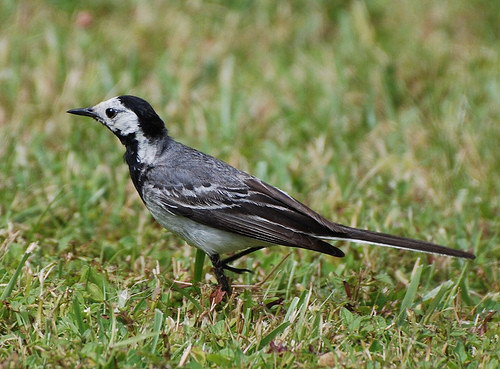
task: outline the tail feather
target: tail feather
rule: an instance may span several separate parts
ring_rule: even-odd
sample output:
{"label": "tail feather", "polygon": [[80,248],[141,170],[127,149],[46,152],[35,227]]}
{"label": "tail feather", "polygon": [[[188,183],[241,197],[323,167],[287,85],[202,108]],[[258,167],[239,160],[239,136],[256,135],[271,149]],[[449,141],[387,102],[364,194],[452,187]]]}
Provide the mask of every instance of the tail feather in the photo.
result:
{"label": "tail feather", "polygon": [[475,255],[471,253],[438,245],[431,243],[383,233],[347,227],[345,227],[345,236],[339,237],[335,237],[334,239],[371,244],[389,247],[411,250],[421,252],[437,254],[470,259],[475,259]]}

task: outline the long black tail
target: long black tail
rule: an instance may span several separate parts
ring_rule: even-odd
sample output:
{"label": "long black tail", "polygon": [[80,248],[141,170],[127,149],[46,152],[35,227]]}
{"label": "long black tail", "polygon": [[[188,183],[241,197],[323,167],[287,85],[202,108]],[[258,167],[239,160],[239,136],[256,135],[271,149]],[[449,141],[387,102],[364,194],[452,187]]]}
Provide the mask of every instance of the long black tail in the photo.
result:
{"label": "long black tail", "polygon": [[412,250],[421,252],[445,255],[456,257],[471,259],[475,259],[475,255],[467,252],[442,246],[427,242],[372,231],[364,230],[343,226],[345,230],[346,236],[341,238],[334,238],[348,241],[372,244],[389,247]]}

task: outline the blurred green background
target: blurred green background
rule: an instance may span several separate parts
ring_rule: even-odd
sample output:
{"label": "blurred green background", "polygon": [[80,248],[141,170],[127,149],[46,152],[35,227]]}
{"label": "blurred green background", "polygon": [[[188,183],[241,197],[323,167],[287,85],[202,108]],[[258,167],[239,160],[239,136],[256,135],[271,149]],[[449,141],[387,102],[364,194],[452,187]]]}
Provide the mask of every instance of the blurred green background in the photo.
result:
{"label": "blurred green background", "polygon": [[[500,253],[499,239],[500,193],[500,2],[494,1],[261,1],[43,1],[3,0],[0,4],[0,292],[0,367],[248,367],[484,367],[499,367]],[[201,283],[191,286],[195,251],[157,225],[146,211],[130,181],[119,141],[98,123],[64,113],[68,109],[89,106],[119,94],[133,94],[147,99],[164,119],[171,136],[278,186],[333,221],[412,237],[475,252],[478,258],[472,262],[352,244],[339,244],[348,255],[339,260],[309,252],[278,247],[246,257],[239,265],[256,270],[253,275],[233,276],[237,294],[232,300],[212,306],[210,297],[215,282],[207,261]]]}

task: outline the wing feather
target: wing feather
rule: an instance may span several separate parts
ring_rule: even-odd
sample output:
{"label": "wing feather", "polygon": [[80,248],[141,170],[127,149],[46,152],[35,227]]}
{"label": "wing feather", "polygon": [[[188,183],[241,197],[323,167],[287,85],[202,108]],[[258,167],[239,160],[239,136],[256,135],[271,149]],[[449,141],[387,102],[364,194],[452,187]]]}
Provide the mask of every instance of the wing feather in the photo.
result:
{"label": "wing feather", "polygon": [[272,193],[261,193],[259,187],[251,187],[243,181],[240,186],[224,186],[220,185],[200,186],[185,186],[181,185],[156,187],[158,201],[171,213],[185,217],[205,225],[229,232],[275,244],[309,249],[340,257],[345,255],[341,250],[322,240],[314,233],[318,232],[325,236],[332,236],[332,232],[307,214],[300,212],[272,196]]}

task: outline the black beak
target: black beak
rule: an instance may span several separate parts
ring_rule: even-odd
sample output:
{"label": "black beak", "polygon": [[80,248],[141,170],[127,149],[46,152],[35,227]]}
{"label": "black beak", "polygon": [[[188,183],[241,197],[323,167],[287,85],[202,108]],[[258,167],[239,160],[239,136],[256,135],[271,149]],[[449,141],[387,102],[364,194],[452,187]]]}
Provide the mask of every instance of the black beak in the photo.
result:
{"label": "black beak", "polygon": [[96,114],[93,110],[92,108],[81,108],[77,109],[72,109],[67,111],[67,113],[78,115],[87,116],[92,118],[97,119],[97,115]]}

